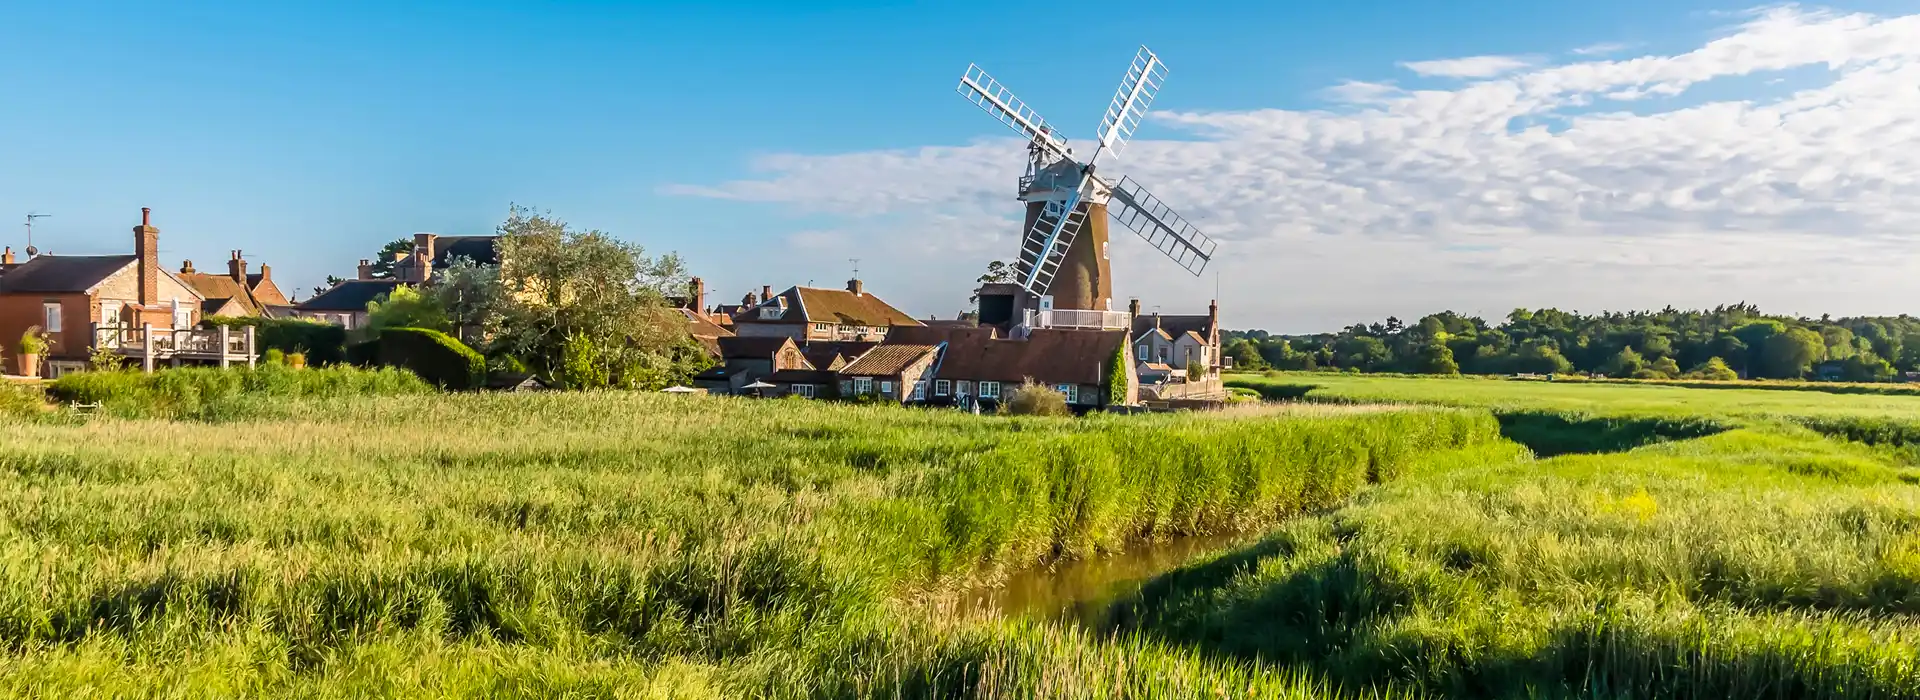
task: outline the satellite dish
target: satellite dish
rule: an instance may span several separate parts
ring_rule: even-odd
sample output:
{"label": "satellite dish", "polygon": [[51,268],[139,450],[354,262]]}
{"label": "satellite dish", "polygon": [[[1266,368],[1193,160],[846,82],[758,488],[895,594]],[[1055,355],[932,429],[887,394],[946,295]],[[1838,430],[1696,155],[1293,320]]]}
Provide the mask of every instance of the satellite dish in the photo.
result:
{"label": "satellite dish", "polygon": [[25,251],[29,257],[38,255],[39,251],[37,247],[32,245],[28,245],[25,249]]}

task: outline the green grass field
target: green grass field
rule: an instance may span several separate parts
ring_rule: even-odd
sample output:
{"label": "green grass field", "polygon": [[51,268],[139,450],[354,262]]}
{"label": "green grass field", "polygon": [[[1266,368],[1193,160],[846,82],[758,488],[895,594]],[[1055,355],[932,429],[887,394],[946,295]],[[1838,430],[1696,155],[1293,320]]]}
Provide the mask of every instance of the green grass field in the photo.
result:
{"label": "green grass field", "polygon": [[[231,393],[184,377],[104,392],[100,413],[1,411],[0,483],[0,694],[27,697],[1366,697],[1920,697],[1920,495],[1904,432],[1919,398],[1767,391],[1305,375],[1251,379],[1265,388],[1327,381],[1306,396],[1360,406],[1273,405],[1207,414],[1018,419],[877,407],[636,394],[424,394],[395,380],[271,375]],[[1267,533],[1150,580],[1093,630],[977,613],[957,602],[1019,570],[1193,535]]]}

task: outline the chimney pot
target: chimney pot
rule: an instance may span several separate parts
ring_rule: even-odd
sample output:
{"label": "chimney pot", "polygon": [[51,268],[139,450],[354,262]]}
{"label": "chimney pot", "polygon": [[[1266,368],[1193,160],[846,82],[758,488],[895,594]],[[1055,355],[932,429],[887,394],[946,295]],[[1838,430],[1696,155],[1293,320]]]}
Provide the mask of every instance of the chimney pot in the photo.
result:
{"label": "chimney pot", "polygon": [[264,281],[271,279],[270,272],[270,266],[262,264],[259,273]]}
{"label": "chimney pot", "polygon": [[847,290],[857,296],[863,295],[863,285],[860,279],[855,278],[848,281]]}
{"label": "chimney pot", "polygon": [[361,259],[358,263],[357,279],[366,280],[373,279],[373,275],[371,261],[367,259]]}
{"label": "chimney pot", "polygon": [[763,285],[761,293],[761,300],[763,302],[772,298],[771,288],[770,285]]}
{"label": "chimney pot", "polygon": [[186,274],[192,274],[196,272],[191,261],[192,260],[183,260],[183,264],[180,270],[181,273]]}
{"label": "chimney pot", "polygon": [[150,220],[150,214],[151,210],[147,207],[141,208],[142,214],[142,225],[143,227],[151,225]]}
{"label": "chimney pot", "polygon": [[0,253],[0,264],[4,264],[9,265],[14,264],[15,260],[14,254],[10,247],[5,247],[4,253]]}
{"label": "chimney pot", "polygon": [[246,280],[246,272],[247,264],[239,250],[233,250],[229,262],[229,275],[238,283],[244,285]]}

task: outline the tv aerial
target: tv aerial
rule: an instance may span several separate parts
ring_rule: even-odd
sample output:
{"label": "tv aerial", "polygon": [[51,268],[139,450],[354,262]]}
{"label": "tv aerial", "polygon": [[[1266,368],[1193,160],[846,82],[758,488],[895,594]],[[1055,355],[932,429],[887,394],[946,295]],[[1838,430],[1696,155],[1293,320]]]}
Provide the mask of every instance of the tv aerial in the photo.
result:
{"label": "tv aerial", "polygon": [[38,219],[51,217],[51,214],[35,213],[30,212],[26,215],[27,245],[25,249],[26,254],[30,257],[37,255],[39,251],[32,243],[32,233],[34,222]]}

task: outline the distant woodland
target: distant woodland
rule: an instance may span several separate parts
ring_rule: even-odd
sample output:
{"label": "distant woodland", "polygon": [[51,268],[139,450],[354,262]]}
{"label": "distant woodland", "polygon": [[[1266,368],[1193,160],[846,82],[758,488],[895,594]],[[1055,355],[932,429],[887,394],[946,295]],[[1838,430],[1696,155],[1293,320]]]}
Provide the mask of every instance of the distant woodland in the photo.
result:
{"label": "distant woodland", "polygon": [[1904,372],[1920,370],[1920,317],[1797,318],[1764,314],[1755,306],[1743,303],[1694,312],[1672,309],[1588,315],[1554,309],[1517,309],[1496,323],[1450,311],[1429,315],[1409,324],[1391,316],[1383,322],[1352,325],[1337,333],[1296,336],[1273,335],[1261,330],[1227,332],[1225,351],[1241,369],[1340,370],[1442,374],[1589,373],[1621,378],[1726,380],[1742,378],[1890,381]]}

